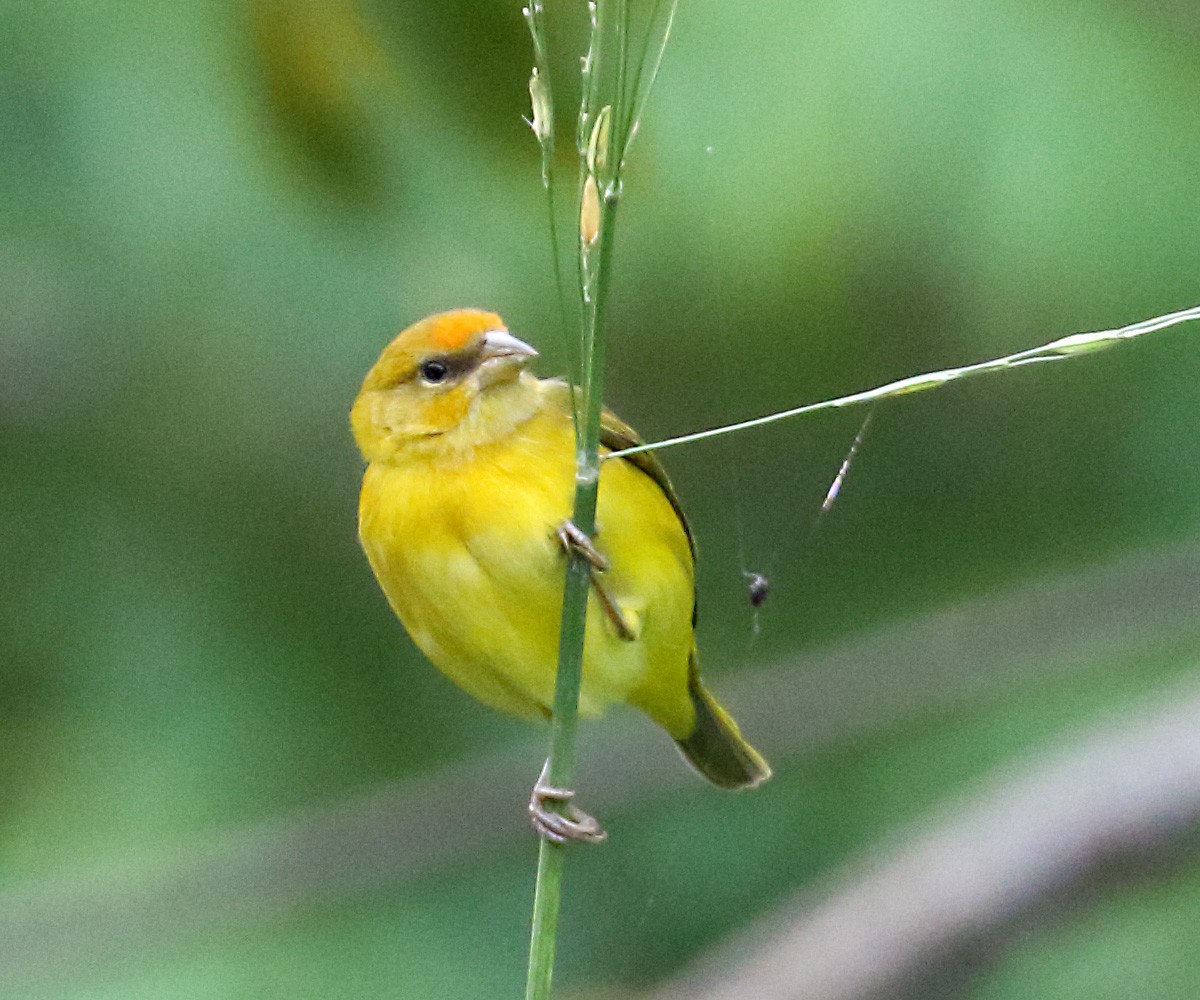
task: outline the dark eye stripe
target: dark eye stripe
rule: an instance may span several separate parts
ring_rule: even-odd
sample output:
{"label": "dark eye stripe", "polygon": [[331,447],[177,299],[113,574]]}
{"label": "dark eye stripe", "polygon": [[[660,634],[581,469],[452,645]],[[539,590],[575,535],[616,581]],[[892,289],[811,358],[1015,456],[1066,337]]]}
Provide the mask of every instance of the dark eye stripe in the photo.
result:
{"label": "dark eye stripe", "polygon": [[[443,385],[456,379],[478,367],[480,363],[483,345],[481,341],[476,347],[463,351],[436,355],[427,358],[418,366],[416,374],[423,380],[430,384]],[[431,378],[426,369],[433,366],[441,366],[443,373],[441,378]]]}

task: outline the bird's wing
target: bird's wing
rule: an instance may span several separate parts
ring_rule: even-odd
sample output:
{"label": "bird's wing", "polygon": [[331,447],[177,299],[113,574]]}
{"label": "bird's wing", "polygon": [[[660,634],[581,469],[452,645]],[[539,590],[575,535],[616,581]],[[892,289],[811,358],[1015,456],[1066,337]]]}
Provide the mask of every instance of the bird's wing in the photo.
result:
{"label": "bird's wing", "polygon": [[[685,534],[693,561],[696,557],[696,543],[682,506],[665,470],[655,454],[650,450],[623,457],[621,460],[629,463],[652,479],[669,502]],[[608,409],[603,409],[601,417],[600,446],[609,451],[616,451],[644,444],[638,433]],[[541,382],[553,395],[559,405],[569,412],[571,388],[566,383],[558,379],[546,379]]]}
{"label": "bird's wing", "polygon": [[[652,479],[660,489],[671,505],[686,536],[693,563],[696,559],[696,546],[693,534],[678,497],[662,464],[652,451],[644,451],[618,459],[630,463]],[[600,445],[613,452],[645,443],[635,431],[609,410],[604,409],[601,416]],[[695,592],[693,592],[692,627],[697,628],[698,608]]]}
{"label": "bird's wing", "polygon": [[[671,505],[685,533],[693,560],[697,557],[694,537],[677,495],[661,463],[652,451],[644,451],[622,458],[651,478],[658,486]],[[645,443],[634,430],[614,414],[606,409],[601,414],[600,445],[611,451],[617,451]]]}

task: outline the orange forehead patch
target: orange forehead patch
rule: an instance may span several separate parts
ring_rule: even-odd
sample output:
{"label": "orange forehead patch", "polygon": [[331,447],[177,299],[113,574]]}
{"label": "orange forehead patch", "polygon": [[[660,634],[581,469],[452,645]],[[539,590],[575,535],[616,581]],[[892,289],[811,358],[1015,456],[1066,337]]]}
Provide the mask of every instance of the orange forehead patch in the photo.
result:
{"label": "orange forehead patch", "polygon": [[430,344],[442,350],[453,351],[463,348],[473,337],[485,331],[504,328],[503,322],[497,314],[481,310],[471,309],[463,309],[431,316],[427,320],[431,325],[428,335]]}

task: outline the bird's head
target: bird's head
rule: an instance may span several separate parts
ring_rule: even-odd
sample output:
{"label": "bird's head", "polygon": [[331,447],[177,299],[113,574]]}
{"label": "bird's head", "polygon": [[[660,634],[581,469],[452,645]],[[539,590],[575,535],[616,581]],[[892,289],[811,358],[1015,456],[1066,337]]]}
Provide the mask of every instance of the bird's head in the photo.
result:
{"label": "bird's head", "polygon": [[509,333],[498,315],[481,310],[463,309],[429,316],[404,330],[384,350],[366,376],[352,409],[351,424],[360,449],[368,462],[393,456],[409,448],[456,449],[470,447],[499,437],[529,417],[536,406],[536,379],[523,374],[526,365],[538,352]]}

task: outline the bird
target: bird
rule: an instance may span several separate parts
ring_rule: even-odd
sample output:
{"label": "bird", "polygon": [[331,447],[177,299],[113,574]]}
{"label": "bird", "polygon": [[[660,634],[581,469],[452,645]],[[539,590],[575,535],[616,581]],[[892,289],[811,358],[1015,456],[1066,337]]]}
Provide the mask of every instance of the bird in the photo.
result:
{"label": "bird", "polygon": [[[752,788],[771,776],[771,768],[700,679],[696,642],[695,542],[676,492],[653,451],[602,461],[594,534],[590,539],[571,523],[576,457],[572,388],[560,379],[535,377],[527,368],[539,352],[512,334],[495,312],[466,308],[431,315],[406,328],[387,344],[365,377],[349,414],[352,432],[365,463],[358,509],[359,540],[384,596],[418,649],[457,686],[492,708],[530,720],[552,717],[563,587],[569,552],[578,551],[589,561],[591,571],[579,703],[580,717],[597,717],[613,704],[631,705],[667,731],[688,763],[711,783],[726,789]],[[535,831],[548,840],[598,841],[606,835],[598,823],[571,803],[573,791],[549,786],[544,767],[528,806]],[[642,442],[630,427],[605,409],[600,433],[601,456]]]}

